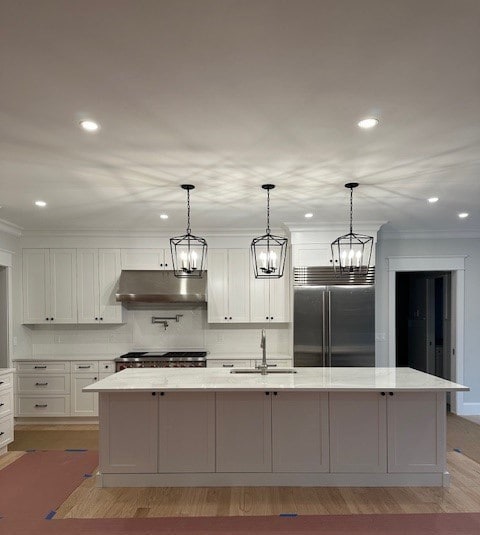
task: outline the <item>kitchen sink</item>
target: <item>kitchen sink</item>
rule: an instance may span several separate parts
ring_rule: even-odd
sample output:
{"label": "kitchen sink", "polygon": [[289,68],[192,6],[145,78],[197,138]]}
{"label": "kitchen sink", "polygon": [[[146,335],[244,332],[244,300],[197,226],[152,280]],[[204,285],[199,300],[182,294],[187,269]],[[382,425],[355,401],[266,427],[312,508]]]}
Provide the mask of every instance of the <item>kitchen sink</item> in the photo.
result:
{"label": "kitchen sink", "polygon": [[[260,374],[263,372],[259,369],[253,369],[240,368],[236,369],[232,369],[229,373],[236,374]],[[267,375],[272,374],[290,374],[297,373],[297,370],[291,369],[270,369],[267,371]]]}

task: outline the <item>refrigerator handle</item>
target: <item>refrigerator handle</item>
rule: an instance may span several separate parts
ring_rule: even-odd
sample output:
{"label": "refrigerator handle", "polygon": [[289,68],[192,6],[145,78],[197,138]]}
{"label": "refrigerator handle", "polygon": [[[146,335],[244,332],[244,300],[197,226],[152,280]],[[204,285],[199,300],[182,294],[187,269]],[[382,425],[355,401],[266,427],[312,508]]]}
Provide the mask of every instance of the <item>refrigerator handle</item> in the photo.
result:
{"label": "refrigerator handle", "polygon": [[328,367],[332,367],[332,348],[331,327],[331,291],[328,291],[328,345]]}
{"label": "refrigerator handle", "polygon": [[325,367],[326,365],[326,293],[324,290],[322,293],[322,308],[323,312],[322,317],[322,366]]}

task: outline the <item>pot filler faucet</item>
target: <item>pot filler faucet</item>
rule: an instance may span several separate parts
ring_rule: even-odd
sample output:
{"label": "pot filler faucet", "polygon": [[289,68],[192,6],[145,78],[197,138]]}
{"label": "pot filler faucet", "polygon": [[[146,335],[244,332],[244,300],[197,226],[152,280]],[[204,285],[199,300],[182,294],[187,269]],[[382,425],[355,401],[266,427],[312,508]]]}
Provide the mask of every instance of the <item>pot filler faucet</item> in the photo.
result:
{"label": "pot filler faucet", "polygon": [[268,372],[268,368],[266,352],[266,333],[265,329],[262,329],[261,334],[261,342],[260,346],[262,349],[262,363],[256,367],[261,371],[261,375],[266,375]]}

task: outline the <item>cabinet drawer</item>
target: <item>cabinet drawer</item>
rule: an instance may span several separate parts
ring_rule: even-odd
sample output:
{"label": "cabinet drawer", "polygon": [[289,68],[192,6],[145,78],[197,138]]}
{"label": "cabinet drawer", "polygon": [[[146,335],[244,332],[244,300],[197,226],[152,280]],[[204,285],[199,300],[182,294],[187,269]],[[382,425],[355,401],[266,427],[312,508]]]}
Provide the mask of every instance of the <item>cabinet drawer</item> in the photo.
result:
{"label": "cabinet drawer", "polygon": [[81,361],[77,362],[73,362],[73,367],[72,371],[76,372],[97,373],[98,371],[98,367],[99,363],[96,361]]}
{"label": "cabinet drawer", "polygon": [[[267,364],[269,368],[287,368],[292,367],[292,361],[287,359],[268,359],[267,357]],[[254,365],[256,366],[261,364],[262,360],[256,360]]]}
{"label": "cabinet drawer", "polygon": [[50,373],[70,373],[70,362],[58,361],[39,361],[27,362],[23,361],[17,363],[17,371],[20,372]]}
{"label": "cabinet drawer", "polygon": [[0,392],[10,389],[13,387],[13,375],[14,374],[10,373],[8,374],[0,375]]}
{"label": "cabinet drawer", "polygon": [[225,368],[249,368],[251,365],[251,361],[242,359],[228,359],[224,360],[207,360],[207,367]]}
{"label": "cabinet drawer", "polygon": [[99,372],[102,373],[113,373],[115,370],[115,363],[112,361],[100,361],[99,364]]}
{"label": "cabinet drawer", "polygon": [[37,375],[26,375],[22,374],[17,376],[17,393],[20,394],[56,394],[68,394],[70,386],[70,375],[49,375],[45,374]]}
{"label": "cabinet drawer", "polygon": [[2,447],[9,443],[13,441],[14,427],[13,421],[13,417],[9,416],[0,419],[0,447]]}
{"label": "cabinet drawer", "polygon": [[37,416],[41,417],[60,416],[65,416],[70,414],[70,401],[69,396],[47,396],[43,397],[39,396],[17,396],[17,416]]}
{"label": "cabinet drawer", "polygon": [[8,391],[0,392],[0,419],[12,413],[13,411],[13,391],[9,389]]}

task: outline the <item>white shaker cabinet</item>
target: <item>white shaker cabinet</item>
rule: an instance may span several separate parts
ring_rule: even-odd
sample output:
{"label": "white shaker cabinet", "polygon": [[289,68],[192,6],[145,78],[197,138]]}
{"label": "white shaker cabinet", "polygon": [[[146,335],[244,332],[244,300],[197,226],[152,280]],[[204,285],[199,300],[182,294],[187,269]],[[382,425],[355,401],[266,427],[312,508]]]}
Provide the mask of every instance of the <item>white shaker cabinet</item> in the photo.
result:
{"label": "white shaker cabinet", "polygon": [[79,249],[77,254],[78,268],[77,288],[78,298],[78,323],[122,323],[123,319],[121,303],[117,302],[115,298],[115,293],[121,271],[120,256],[120,249]]}
{"label": "white shaker cabinet", "polygon": [[211,392],[164,392],[159,392],[159,449],[158,468],[159,472],[182,473],[202,473],[215,471],[215,393]]}
{"label": "white shaker cabinet", "polygon": [[272,472],[272,457],[271,406],[270,393],[262,392],[217,392],[216,397],[216,472]]}
{"label": "white shaker cabinet", "polygon": [[77,323],[77,291],[76,280],[77,272],[76,249],[23,249],[23,324]]}
{"label": "white shaker cabinet", "polygon": [[83,373],[72,373],[71,378],[71,416],[78,416],[91,417],[98,416],[98,394],[91,392],[82,392],[83,388],[97,381],[99,378],[98,372]]}
{"label": "white shaker cabinet", "polygon": [[250,321],[262,323],[268,322],[273,323],[290,322],[290,275],[289,262],[287,257],[283,278],[275,279],[255,279],[251,269],[250,292]]}
{"label": "white shaker cabinet", "polygon": [[207,277],[208,291],[208,301],[207,306],[209,323],[246,323],[250,321],[249,306],[249,251],[241,249],[213,249],[208,252],[208,273]]}
{"label": "white shaker cabinet", "polygon": [[124,270],[169,270],[173,269],[170,249],[133,249],[129,249],[121,249],[121,268]]}

